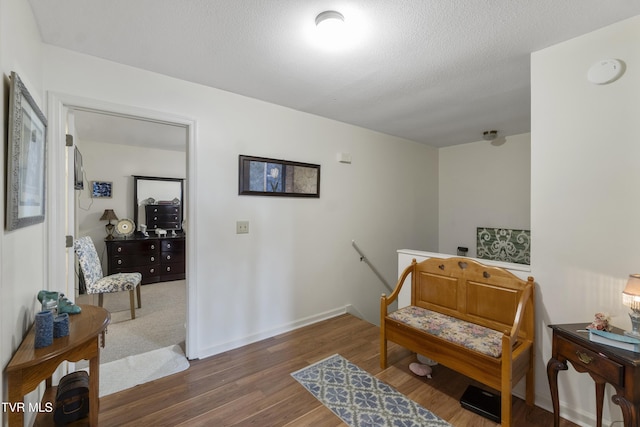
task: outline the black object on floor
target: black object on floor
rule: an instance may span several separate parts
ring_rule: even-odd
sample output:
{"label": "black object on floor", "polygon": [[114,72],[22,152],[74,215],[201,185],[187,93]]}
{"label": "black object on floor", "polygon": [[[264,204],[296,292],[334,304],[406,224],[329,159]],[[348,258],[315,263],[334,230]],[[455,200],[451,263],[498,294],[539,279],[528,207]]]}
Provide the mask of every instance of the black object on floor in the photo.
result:
{"label": "black object on floor", "polygon": [[459,401],[462,407],[489,419],[497,423],[501,423],[501,401],[500,396],[474,386],[470,384]]}

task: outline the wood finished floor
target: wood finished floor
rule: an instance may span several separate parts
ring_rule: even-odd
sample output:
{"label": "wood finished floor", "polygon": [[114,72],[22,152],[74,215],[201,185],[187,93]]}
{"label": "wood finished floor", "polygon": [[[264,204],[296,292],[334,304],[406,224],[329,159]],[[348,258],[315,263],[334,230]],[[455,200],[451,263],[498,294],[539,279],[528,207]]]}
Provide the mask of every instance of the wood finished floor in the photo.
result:
{"label": "wood finished floor", "polygon": [[[442,366],[436,366],[432,379],[417,377],[408,370],[408,365],[415,360],[415,355],[394,344],[389,345],[389,366],[385,371],[379,368],[379,328],[348,314],[347,314],[205,359],[192,361],[189,370],[102,398],[99,419],[100,427],[122,426],[344,426],[341,420],[325,407],[291,377],[290,373],[333,354],[338,353],[455,426],[496,427],[495,423],[460,407],[459,399],[466,388],[473,381]],[[514,398],[514,425],[521,427],[546,427],[553,424],[552,414],[538,407],[529,410],[521,399]],[[577,426],[563,419],[560,427]]]}

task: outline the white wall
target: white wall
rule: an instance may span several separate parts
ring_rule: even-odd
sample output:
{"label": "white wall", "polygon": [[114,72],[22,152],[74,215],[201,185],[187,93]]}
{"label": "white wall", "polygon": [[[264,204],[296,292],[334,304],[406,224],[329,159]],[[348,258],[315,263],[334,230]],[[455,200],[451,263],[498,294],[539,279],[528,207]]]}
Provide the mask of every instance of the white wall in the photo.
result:
{"label": "white wall", "polygon": [[[3,207],[0,211],[0,222],[2,226],[2,233],[0,239],[0,294],[2,298],[2,308],[0,312],[0,366],[5,367],[33,321],[35,313],[40,310],[36,296],[38,291],[48,286],[45,270],[46,259],[45,244],[47,229],[44,223],[12,231],[4,230],[5,212]],[[2,146],[7,147],[7,118],[6,103],[8,99],[9,77],[12,70],[17,72],[43,112],[43,90],[42,75],[43,65],[39,32],[37,28],[28,3],[22,0],[0,0],[0,69],[2,73],[2,85],[0,85],[0,114],[3,123]],[[0,153],[0,191],[2,203],[6,200],[5,189],[5,148]],[[4,368],[0,374],[2,385],[0,392],[0,400],[6,402],[7,386]],[[3,424],[7,416],[2,412]],[[25,418],[30,419],[33,414],[28,414]]]}
{"label": "white wall", "polygon": [[[78,146],[82,154],[85,174],[84,190],[76,190],[76,220],[79,227],[78,236],[91,236],[98,252],[101,256],[104,271],[106,274],[106,248],[104,243],[106,221],[99,220],[105,209],[113,209],[119,219],[128,218],[134,220],[133,186],[134,182],[133,175],[179,178],[186,178],[186,156],[185,152],[129,146],[116,143],[103,143],[88,141],[79,141]],[[112,198],[91,198],[91,181],[109,181],[113,183],[112,192]]]}
{"label": "white wall", "polygon": [[[196,120],[196,144],[188,151],[189,168],[196,178],[190,183],[195,221],[187,229],[195,244],[193,254],[197,267],[188,278],[189,286],[195,286],[197,318],[197,356],[204,356],[302,324],[342,310],[346,304],[353,304],[368,320],[377,321],[379,296],[384,288],[351,247],[353,238],[390,283],[396,281],[396,248],[418,246],[433,250],[437,248],[437,149],[222,91],[197,85],[53,47],[45,46],[45,85],[47,90],[180,115]],[[308,199],[238,196],[238,154],[254,155],[321,164],[321,198]],[[236,220],[249,220],[249,235],[235,235]],[[351,165],[336,162],[337,152],[350,152],[353,158]]]}
{"label": "white wall", "polygon": [[483,141],[443,148],[439,149],[439,253],[457,254],[457,246],[469,247],[468,257],[476,257],[476,227],[493,227],[517,229],[530,229],[530,177],[531,173],[530,160],[531,134],[522,134],[499,139],[500,146],[488,141]]}
{"label": "white wall", "polygon": [[[551,353],[549,324],[583,322],[587,325],[598,311],[611,313],[613,325],[629,330],[630,322],[620,297],[628,274],[640,271],[640,247],[637,243],[640,238],[640,169],[637,164],[640,155],[640,16],[532,54],[532,170],[531,185],[532,271],[538,284],[537,304],[538,310],[540,356],[537,371],[537,394],[548,399],[548,388],[544,366]],[[559,374],[559,384],[562,416],[582,420],[582,425],[595,425],[594,385],[588,375],[578,374],[571,368]],[[587,69],[596,61],[608,58],[618,58],[626,63],[626,72],[617,82],[600,86],[589,83],[586,78]],[[611,389],[608,385],[605,401],[605,420],[622,420],[621,411],[610,400]]]}

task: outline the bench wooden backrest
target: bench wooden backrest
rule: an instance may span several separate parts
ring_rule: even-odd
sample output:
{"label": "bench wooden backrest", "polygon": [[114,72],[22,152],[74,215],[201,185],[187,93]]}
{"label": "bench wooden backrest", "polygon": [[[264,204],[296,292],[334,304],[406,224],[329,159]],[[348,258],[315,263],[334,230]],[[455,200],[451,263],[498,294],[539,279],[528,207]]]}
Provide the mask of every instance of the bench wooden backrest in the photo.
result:
{"label": "bench wooden backrest", "polygon": [[[446,259],[431,258],[421,262],[413,264],[411,304],[448,315],[503,332],[512,328],[519,302],[525,289],[533,286],[533,278],[526,282],[505,269],[483,265],[470,259],[453,257]],[[518,336],[524,339],[533,339],[534,333],[533,309],[527,309]]]}

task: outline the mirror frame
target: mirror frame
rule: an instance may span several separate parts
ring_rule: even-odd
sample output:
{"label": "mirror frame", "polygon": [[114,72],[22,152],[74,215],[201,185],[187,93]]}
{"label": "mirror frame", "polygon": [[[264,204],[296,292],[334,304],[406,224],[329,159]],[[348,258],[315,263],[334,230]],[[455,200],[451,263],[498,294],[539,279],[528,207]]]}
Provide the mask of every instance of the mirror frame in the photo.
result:
{"label": "mirror frame", "polygon": [[183,232],[182,225],[184,218],[184,178],[152,177],[154,176],[143,176],[133,175],[134,181],[133,195],[134,213],[134,218],[136,231],[134,232],[139,235],[143,234],[139,229],[140,224],[138,222],[139,217],[138,200],[138,181],[142,180],[153,181],[157,181],[178,182],[180,185],[180,196],[179,196],[181,204],[180,215],[180,222],[179,220],[180,227],[175,231],[179,232]]}

